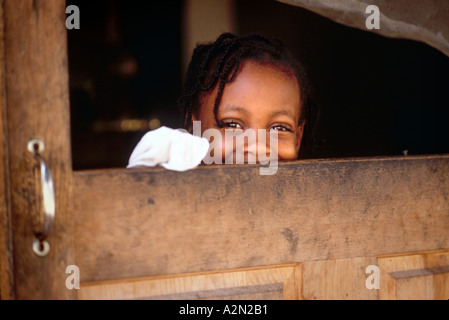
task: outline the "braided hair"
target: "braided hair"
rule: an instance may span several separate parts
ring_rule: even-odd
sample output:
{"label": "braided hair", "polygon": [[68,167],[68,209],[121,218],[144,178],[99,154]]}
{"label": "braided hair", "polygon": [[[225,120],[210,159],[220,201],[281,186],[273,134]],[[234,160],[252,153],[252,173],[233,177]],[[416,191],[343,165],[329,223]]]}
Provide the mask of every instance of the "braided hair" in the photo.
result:
{"label": "braided hair", "polygon": [[298,125],[304,124],[304,142],[313,148],[315,143],[314,130],[317,114],[315,105],[310,100],[310,85],[304,68],[293,56],[284,43],[277,39],[269,38],[256,34],[252,34],[240,37],[230,33],[224,33],[213,43],[197,45],[188,68],[182,94],[179,100],[179,107],[182,114],[183,127],[188,130],[191,125],[193,115],[197,115],[200,108],[202,95],[212,90],[218,85],[218,91],[213,108],[216,124],[220,126],[217,115],[219,106],[225,86],[234,80],[240,68],[242,61],[251,60],[261,64],[274,66],[290,76],[294,76],[300,85],[301,111],[301,117]]}

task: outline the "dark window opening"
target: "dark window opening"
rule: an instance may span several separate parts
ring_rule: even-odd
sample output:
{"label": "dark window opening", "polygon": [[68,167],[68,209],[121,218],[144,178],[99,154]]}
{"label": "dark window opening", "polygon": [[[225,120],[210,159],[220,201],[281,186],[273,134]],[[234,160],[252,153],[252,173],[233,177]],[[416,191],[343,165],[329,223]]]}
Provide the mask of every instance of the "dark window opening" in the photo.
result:
{"label": "dark window opening", "polygon": [[[234,28],[238,34],[257,32],[281,38],[302,61],[308,70],[315,97],[321,115],[316,137],[323,143],[315,152],[304,148],[300,154],[303,159],[384,156],[449,153],[449,104],[446,94],[449,83],[449,57],[426,45],[415,41],[388,38],[369,32],[346,27],[304,9],[269,0],[234,0]],[[125,167],[135,145],[146,132],[161,125],[176,128],[180,126],[177,102],[183,79],[183,1],[155,2],[108,0],[68,0],[67,5],[74,4],[80,8],[81,30],[68,30],[72,149],[73,166],[75,170],[118,167]]]}

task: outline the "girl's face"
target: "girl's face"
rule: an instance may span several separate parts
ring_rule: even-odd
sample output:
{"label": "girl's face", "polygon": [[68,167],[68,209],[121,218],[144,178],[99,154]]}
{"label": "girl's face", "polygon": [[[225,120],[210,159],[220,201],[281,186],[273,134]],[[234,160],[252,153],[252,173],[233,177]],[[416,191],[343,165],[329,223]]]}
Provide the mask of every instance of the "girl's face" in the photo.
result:
{"label": "girl's face", "polygon": [[[193,116],[193,121],[201,121],[202,135],[205,130],[213,128],[222,131],[222,136],[225,137],[224,130],[234,129],[251,130],[265,129],[268,133],[272,130],[278,131],[278,160],[297,160],[303,133],[304,125],[299,125],[300,115],[300,89],[297,79],[270,65],[263,65],[254,61],[246,60],[242,64],[236,78],[230,83],[225,86],[217,114],[218,120],[222,127],[218,126],[215,120],[213,109],[218,90],[218,86],[213,90],[203,95],[200,110],[197,116]],[[261,146],[256,147],[269,150],[269,146]],[[223,158],[225,153],[223,149]]]}

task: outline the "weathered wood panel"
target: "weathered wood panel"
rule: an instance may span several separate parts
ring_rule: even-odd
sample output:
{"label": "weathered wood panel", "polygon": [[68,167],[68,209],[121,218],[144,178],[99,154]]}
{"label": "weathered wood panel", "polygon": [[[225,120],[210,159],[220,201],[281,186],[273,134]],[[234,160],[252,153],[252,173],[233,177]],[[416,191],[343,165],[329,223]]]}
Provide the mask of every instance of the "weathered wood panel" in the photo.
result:
{"label": "weathered wood panel", "polygon": [[400,300],[449,300],[449,250],[433,252],[423,252],[379,257],[380,282],[379,297],[383,300],[391,300],[395,299]]}
{"label": "weathered wood panel", "polygon": [[193,171],[182,173],[169,172],[158,168],[127,170],[105,170],[75,173],[72,212],[74,221],[75,253],[83,282],[216,270],[323,260],[374,257],[378,255],[449,248],[449,156],[431,156],[427,157],[411,157],[309,161],[281,164],[275,176],[259,176],[258,166],[235,166],[201,167]]}
{"label": "weathered wood panel", "polygon": [[238,300],[257,300],[261,299],[276,300],[297,300],[302,298],[302,287],[300,282],[302,277],[300,264],[293,265],[275,266],[261,268],[217,271],[198,274],[188,274],[171,277],[162,276],[156,277],[87,283],[82,284],[78,297],[83,300],[96,299],[131,299],[174,300],[184,299],[189,300],[198,299],[217,300],[221,299]]}
{"label": "weathered wood panel", "polygon": [[[8,124],[7,132],[12,199],[11,204],[13,237],[14,241],[14,278],[16,299],[60,299],[72,297],[74,292],[65,289],[65,267],[70,264],[73,252],[70,240],[68,212],[67,208],[70,190],[71,166],[67,56],[65,18],[65,2],[58,0],[35,1],[31,0],[3,0],[5,32],[4,36],[6,105]],[[47,160],[53,176],[56,196],[56,219],[48,239],[51,249],[49,256],[44,259],[36,256],[31,249],[34,237],[33,217],[42,213],[36,212],[38,200],[42,197],[41,191],[35,187],[36,183],[34,173],[37,164],[27,150],[28,141],[33,138],[43,139],[46,148],[43,157]]]}
{"label": "weathered wood panel", "polygon": [[305,300],[376,300],[380,297],[377,289],[368,290],[366,286],[366,280],[368,276],[366,273],[366,268],[371,265],[377,265],[377,257],[342,259],[319,261],[314,261],[303,263],[303,278],[302,282],[304,291],[303,295]]}

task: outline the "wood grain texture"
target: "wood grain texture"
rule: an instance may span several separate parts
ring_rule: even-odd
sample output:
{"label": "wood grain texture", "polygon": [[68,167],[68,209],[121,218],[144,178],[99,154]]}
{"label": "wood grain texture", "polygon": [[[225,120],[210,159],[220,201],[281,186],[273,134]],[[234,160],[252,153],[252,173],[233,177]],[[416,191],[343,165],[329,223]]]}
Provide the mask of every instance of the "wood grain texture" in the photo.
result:
{"label": "wood grain texture", "polygon": [[379,257],[380,283],[379,297],[383,300],[449,300],[449,250],[433,252],[423,252]]}
{"label": "wood grain texture", "polygon": [[[65,289],[65,266],[72,264],[73,251],[70,242],[68,211],[68,202],[70,191],[71,168],[67,52],[65,20],[65,2],[58,0],[35,1],[31,0],[3,0],[5,30],[4,39],[6,104],[8,124],[7,132],[11,183],[11,205],[14,248],[15,293],[17,299],[61,299],[73,297],[73,293]],[[33,225],[34,217],[41,215],[36,209],[42,191],[35,187],[34,175],[38,164],[27,151],[27,142],[33,138],[41,138],[45,144],[43,156],[47,161],[53,176],[56,198],[56,219],[48,239],[51,249],[49,256],[45,258],[38,257],[32,252],[33,232],[38,228]]]}
{"label": "wood grain texture", "polygon": [[179,275],[171,277],[162,276],[137,279],[132,279],[81,284],[78,297],[83,300],[102,299],[149,299],[156,300],[160,299],[167,300],[217,299],[242,300],[274,299],[283,300],[297,300],[301,298],[301,285],[298,285],[302,277],[300,264],[273,266],[236,270],[228,270],[191,274]]}
{"label": "wood grain texture", "polygon": [[366,268],[371,265],[377,265],[377,257],[361,257],[363,258],[342,259],[307,262],[303,264],[303,276],[304,300],[378,300],[378,290],[371,290],[367,289],[365,284],[367,279]]}
{"label": "wood grain texture", "polygon": [[228,269],[313,261],[367,257],[406,252],[449,248],[449,179],[449,156],[435,156],[431,157],[414,157],[305,161],[281,164],[275,176],[259,176],[257,166],[233,166],[203,167],[184,173],[169,172],[159,168],[131,170],[104,170],[75,173],[71,213],[75,221],[74,228],[76,263],[80,268],[84,282]]}
{"label": "wood grain texture", "polygon": [[13,248],[12,241],[11,215],[10,204],[9,176],[8,153],[8,144],[6,128],[7,121],[6,114],[6,96],[4,70],[5,70],[4,55],[4,14],[3,7],[4,1],[0,0],[0,300],[14,299],[14,286],[13,265],[12,252]]}

